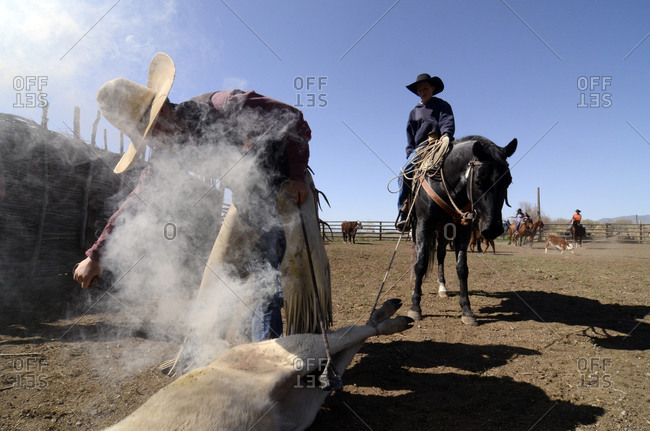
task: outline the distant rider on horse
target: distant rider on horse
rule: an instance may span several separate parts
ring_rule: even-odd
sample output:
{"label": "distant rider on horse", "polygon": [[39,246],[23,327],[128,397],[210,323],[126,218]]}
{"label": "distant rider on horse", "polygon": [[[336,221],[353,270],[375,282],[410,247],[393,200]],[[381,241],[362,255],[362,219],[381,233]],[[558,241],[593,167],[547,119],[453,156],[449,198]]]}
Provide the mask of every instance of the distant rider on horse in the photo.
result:
{"label": "distant rider on horse", "polygon": [[570,224],[571,226],[575,223],[578,228],[582,229],[581,219],[582,220],[581,212],[578,208],[577,210],[576,208],[575,213],[572,217]]}
{"label": "distant rider on horse", "polygon": [[525,218],[525,216],[520,208],[518,208],[515,217],[515,224],[516,222],[515,232],[518,232],[521,223]]}

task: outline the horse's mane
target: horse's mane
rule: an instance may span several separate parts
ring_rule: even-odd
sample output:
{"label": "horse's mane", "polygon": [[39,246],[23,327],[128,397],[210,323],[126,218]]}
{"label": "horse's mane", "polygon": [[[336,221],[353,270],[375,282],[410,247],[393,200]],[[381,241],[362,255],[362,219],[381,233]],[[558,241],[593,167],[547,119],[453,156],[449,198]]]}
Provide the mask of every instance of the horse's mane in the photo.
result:
{"label": "horse's mane", "polygon": [[454,141],[454,144],[458,145],[461,144],[469,144],[474,142],[478,142],[481,146],[484,152],[489,155],[490,158],[496,162],[503,165],[508,166],[508,164],[503,154],[502,148],[498,146],[490,140],[482,136],[476,135],[469,135],[471,136],[466,136]]}

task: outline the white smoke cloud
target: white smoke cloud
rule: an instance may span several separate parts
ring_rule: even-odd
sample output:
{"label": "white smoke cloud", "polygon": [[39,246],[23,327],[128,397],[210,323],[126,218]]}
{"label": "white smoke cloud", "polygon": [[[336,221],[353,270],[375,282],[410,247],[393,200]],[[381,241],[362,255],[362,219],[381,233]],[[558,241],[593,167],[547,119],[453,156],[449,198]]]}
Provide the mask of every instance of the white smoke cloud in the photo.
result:
{"label": "white smoke cloud", "polygon": [[[211,186],[186,175],[190,170],[203,176],[217,178],[235,193],[260,217],[266,229],[279,221],[267,217],[269,202],[275,206],[275,195],[269,187],[271,181],[259,167],[262,159],[269,156],[262,149],[282,138],[298,117],[294,112],[269,112],[243,109],[233,121],[223,121],[210,128],[204,142],[211,144],[198,147],[187,146],[168,155],[164,152],[155,153],[155,174],[150,176],[135,202],[138,209],[122,212],[120,222],[111,235],[102,258],[103,267],[113,274],[115,282],[113,294],[130,307],[148,310],[149,333],[163,332],[175,325],[190,335],[191,356],[205,362],[214,358],[219,349],[231,343],[249,342],[254,311],[260,298],[272,295],[277,285],[277,268],[254,266],[250,274],[251,263],[243,259],[236,269],[228,264],[209,268],[212,283],[205,288],[199,301],[195,302],[210,247],[216,234],[215,226],[206,226],[206,222],[214,224],[215,214],[222,208],[210,206]],[[247,136],[259,136],[254,142],[254,150],[248,152],[239,145],[245,142]],[[196,247],[206,237],[208,248]],[[255,194],[246,194],[254,188]]]}

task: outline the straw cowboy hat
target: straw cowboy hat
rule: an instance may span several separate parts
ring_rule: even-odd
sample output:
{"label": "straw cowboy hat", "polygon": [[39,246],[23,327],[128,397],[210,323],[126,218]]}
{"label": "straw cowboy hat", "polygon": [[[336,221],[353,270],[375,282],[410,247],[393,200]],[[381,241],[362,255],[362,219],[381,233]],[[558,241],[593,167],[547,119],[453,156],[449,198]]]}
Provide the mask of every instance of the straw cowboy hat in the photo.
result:
{"label": "straw cowboy hat", "polygon": [[406,86],[410,91],[417,95],[417,86],[419,83],[426,82],[430,83],[435,89],[433,95],[437,94],[443,91],[444,87],[444,83],[439,77],[435,76],[433,78],[428,74],[424,73],[417,76],[416,81],[411,84]]}
{"label": "straw cowboy hat", "polygon": [[162,107],[167,98],[175,77],[175,67],[171,58],[166,53],[157,53],[151,61],[148,76],[148,81],[146,87],[123,78],[117,78],[103,85],[97,93],[97,101],[103,115],[110,123],[129,137],[131,142],[127,150],[114,169],[114,173],[121,173],[127,170],[146,148],[145,139],[151,132]]}

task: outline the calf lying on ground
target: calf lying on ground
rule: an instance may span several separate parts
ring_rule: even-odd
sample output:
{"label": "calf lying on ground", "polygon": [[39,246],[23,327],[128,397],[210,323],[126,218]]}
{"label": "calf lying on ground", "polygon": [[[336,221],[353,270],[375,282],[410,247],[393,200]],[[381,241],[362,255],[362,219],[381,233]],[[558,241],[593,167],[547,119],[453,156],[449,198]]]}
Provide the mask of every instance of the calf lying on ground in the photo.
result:
{"label": "calf lying on ground", "polygon": [[573,246],[564,239],[558,236],[554,235],[549,235],[545,247],[545,254],[547,251],[549,244],[554,246],[560,250],[561,250],[561,255],[567,249],[574,253]]}
{"label": "calf lying on ground", "polygon": [[361,221],[352,222],[348,221],[344,221],[341,226],[344,242],[348,241],[352,243],[357,243],[355,242],[356,234],[357,230],[363,228]]}
{"label": "calf lying on ground", "polygon": [[[121,422],[108,429],[112,431],[125,430],[194,430],[302,430],[310,426],[324,401],[330,392],[321,390],[318,386],[310,383],[319,379],[309,379],[318,369],[326,355],[321,334],[299,334],[257,343],[239,345],[228,350],[209,365],[195,370],[181,377],[155,394],[137,410]],[[375,335],[386,335],[402,331],[410,327],[413,320],[407,317],[388,318],[401,306],[401,300],[394,299],[385,302],[382,307],[375,311],[366,325],[346,327],[329,333],[328,338],[334,367],[341,376],[366,339]]]}

